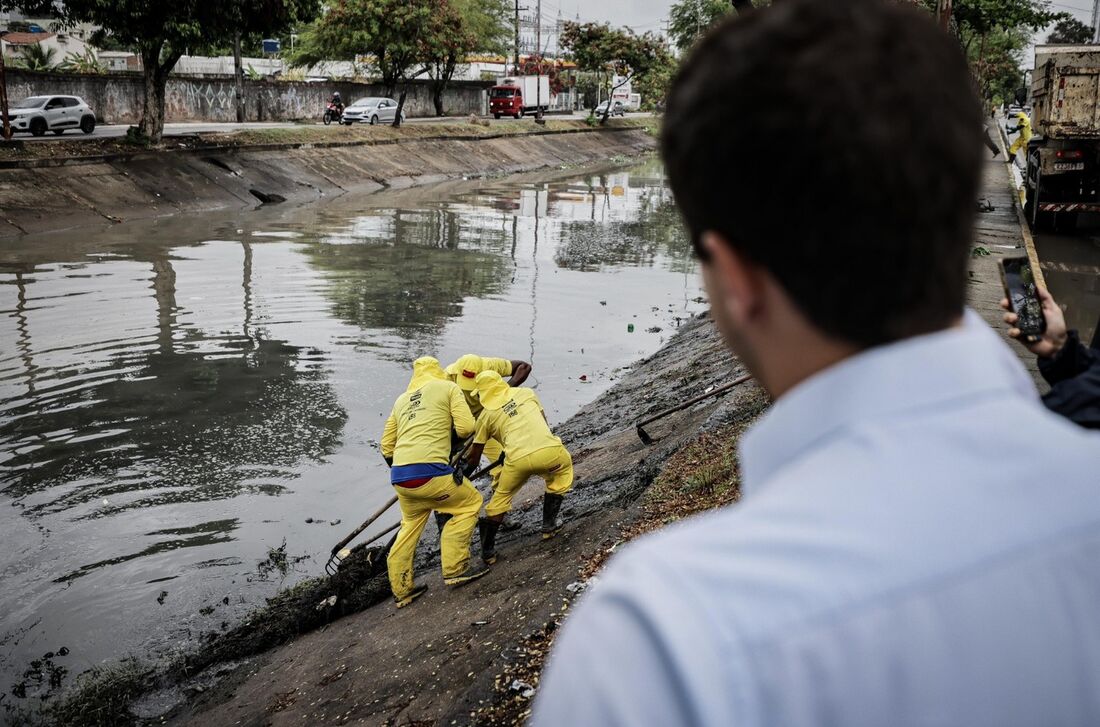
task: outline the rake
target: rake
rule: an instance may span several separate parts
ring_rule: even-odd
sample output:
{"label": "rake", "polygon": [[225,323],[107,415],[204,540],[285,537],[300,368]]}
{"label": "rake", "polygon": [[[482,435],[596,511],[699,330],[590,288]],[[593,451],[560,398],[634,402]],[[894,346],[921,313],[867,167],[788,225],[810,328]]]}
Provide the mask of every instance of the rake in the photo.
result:
{"label": "rake", "polygon": [[747,374],[731,382],[706,393],[692,398],[675,406],[662,411],[636,424],[636,431],[638,436],[645,445],[652,445],[656,441],[645,431],[644,427],[670,415],[688,408],[712,397],[721,395],[750,380],[752,376]]}
{"label": "rake", "polygon": [[[394,505],[399,498],[395,495],[352,532],[333,547],[330,556],[325,565],[325,571],[330,576],[334,576],[339,569],[341,563],[354,553],[363,549],[383,536],[396,530],[400,527],[400,523],[396,523],[375,535],[369,540],[350,549],[346,546]],[[474,473],[467,478],[473,481],[483,476],[496,467],[504,463],[505,457],[503,452],[497,460]]]}

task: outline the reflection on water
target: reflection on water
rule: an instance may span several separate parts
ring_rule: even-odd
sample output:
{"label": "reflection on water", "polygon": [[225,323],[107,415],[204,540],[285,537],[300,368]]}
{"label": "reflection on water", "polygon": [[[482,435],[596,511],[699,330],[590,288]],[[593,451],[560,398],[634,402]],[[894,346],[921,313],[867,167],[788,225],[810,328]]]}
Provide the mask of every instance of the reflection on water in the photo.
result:
{"label": "reflection on water", "polygon": [[[550,418],[559,422],[611,384],[619,368],[655,349],[681,319],[701,309],[693,264],[659,167],[650,165],[584,176],[563,172],[344,198],[322,205],[159,221],[15,241],[0,248],[0,523],[6,540],[0,562],[0,694],[28,661],[65,646],[70,672],[125,654],[160,655],[239,617],[281,584],[257,577],[256,563],[285,540],[290,555],[320,555],[391,493],[376,444],[385,412],[407,379],[409,362],[426,353],[448,360],[469,351],[529,360]],[[318,572],[319,560],[304,564],[288,580]]]}

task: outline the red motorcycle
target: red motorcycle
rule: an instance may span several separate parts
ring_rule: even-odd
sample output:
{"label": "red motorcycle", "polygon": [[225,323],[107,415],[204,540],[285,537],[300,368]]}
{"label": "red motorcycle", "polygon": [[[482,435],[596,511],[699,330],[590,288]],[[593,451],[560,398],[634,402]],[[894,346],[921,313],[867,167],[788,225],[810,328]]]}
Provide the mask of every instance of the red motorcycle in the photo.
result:
{"label": "red motorcycle", "polygon": [[342,116],[343,110],[342,105],[334,103],[330,101],[325,109],[322,120],[325,125],[329,125],[334,121],[339,122]]}

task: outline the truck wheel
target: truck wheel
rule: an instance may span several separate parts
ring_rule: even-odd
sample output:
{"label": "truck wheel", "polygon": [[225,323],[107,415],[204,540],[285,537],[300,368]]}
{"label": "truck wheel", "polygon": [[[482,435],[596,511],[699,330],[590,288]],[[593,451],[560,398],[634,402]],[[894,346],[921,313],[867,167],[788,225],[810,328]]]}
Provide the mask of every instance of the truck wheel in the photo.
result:
{"label": "truck wheel", "polygon": [[44,135],[48,129],[46,121],[42,118],[35,118],[30,123],[29,130],[33,136],[40,137]]}
{"label": "truck wheel", "polygon": [[523,109],[519,109],[514,116],[515,119],[522,119],[524,115],[524,113]]}
{"label": "truck wheel", "polygon": [[86,115],[81,119],[80,126],[80,130],[85,134],[92,134],[96,126],[96,120],[94,116],[90,115]]}

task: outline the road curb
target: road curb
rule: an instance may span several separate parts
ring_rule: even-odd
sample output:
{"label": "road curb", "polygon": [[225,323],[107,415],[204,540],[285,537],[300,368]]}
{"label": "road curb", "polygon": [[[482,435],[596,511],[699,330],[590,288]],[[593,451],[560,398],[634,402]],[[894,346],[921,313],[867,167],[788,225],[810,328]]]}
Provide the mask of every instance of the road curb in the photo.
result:
{"label": "road curb", "polygon": [[[554,130],[538,130],[522,133],[500,133],[480,135],[471,134],[441,135],[393,139],[359,139],[350,141],[298,142],[274,143],[249,145],[221,144],[157,150],[137,149],[132,152],[123,152],[54,158],[0,160],[0,169],[35,169],[86,165],[111,162],[155,158],[168,154],[235,154],[243,152],[257,152],[308,149],[346,148],[366,146],[380,146],[416,142],[461,141],[487,141],[497,139],[587,133],[613,133],[646,130],[641,126],[617,126]],[[183,139],[200,137],[171,137]]]}
{"label": "road curb", "polygon": [[1013,206],[1021,231],[1027,256],[1034,275],[1038,283],[1046,289],[1047,286],[1035,244],[1034,239],[1022,208],[1023,197],[1026,192],[1023,186],[1017,188],[1014,172],[1014,162],[1008,157],[1007,150],[1009,145],[1007,137],[1002,124],[998,123],[998,136],[1010,187],[1014,189],[1016,193],[1013,197]]}

